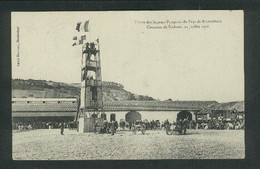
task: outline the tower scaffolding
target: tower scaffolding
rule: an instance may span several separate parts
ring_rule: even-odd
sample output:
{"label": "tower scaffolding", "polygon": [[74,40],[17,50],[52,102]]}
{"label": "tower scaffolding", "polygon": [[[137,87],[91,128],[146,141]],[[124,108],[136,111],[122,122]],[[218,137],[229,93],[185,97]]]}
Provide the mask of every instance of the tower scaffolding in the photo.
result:
{"label": "tower scaffolding", "polygon": [[103,104],[102,87],[102,83],[100,55],[100,48],[99,43],[89,42],[82,45],[82,50],[81,73],[81,86],[80,107],[80,111],[78,120],[79,122],[79,132],[93,132],[95,123],[102,124],[104,119],[100,117],[103,113]]}

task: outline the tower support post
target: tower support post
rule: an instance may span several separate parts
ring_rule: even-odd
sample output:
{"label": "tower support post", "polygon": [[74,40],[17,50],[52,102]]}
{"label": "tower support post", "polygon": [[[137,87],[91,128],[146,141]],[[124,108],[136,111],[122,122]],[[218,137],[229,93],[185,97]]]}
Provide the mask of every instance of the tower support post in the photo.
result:
{"label": "tower support post", "polygon": [[100,116],[103,109],[102,86],[101,68],[100,57],[100,52],[99,43],[95,44],[93,41],[92,43],[85,43],[82,47],[82,51],[81,74],[81,86],[80,107],[80,111],[78,120],[79,124],[79,132],[91,132],[95,131],[97,126],[103,124],[104,119]]}

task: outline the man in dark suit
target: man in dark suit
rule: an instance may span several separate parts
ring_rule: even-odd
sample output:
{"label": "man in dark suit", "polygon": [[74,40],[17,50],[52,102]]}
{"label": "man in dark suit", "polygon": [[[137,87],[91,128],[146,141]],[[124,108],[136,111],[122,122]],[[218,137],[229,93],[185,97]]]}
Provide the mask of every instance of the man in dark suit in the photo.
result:
{"label": "man in dark suit", "polygon": [[65,124],[62,122],[60,123],[61,135],[65,135],[62,133],[64,132]]}
{"label": "man in dark suit", "polygon": [[130,121],[129,124],[129,129],[131,132],[132,126],[132,121]]}

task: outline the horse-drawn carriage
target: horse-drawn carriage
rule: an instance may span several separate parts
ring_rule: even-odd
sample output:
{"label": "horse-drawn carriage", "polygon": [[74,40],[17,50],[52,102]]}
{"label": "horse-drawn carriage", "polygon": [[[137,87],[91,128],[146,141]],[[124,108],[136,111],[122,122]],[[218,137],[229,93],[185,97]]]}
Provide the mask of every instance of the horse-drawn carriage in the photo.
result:
{"label": "horse-drawn carriage", "polygon": [[145,123],[140,120],[136,120],[134,124],[133,125],[133,129],[132,130],[135,135],[137,131],[141,131],[142,134],[145,134],[146,130],[146,128]]}
{"label": "horse-drawn carriage", "polygon": [[166,123],[165,126],[166,130],[166,134],[169,135],[173,134],[174,132],[182,135],[185,135],[187,131],[188,121],[189,120],[183,119],[185,120],[180,119],[182,120],[179,120],[175,123],[169,124],[171,123]]}
{"label": "horse-drawn carriage", "polygon": [[74,121],[72,122],[68,122],[68,126],[69,130],[78,129],[78,122]]}
{"label": "horse-drawn carriage", "polygon": [[113,135],[114,135],[114,134],[116,131],[118,127],[118,122],[116,121],[108,122],[106,119],[103,124],[100,126],[99,133],[107,133]]}

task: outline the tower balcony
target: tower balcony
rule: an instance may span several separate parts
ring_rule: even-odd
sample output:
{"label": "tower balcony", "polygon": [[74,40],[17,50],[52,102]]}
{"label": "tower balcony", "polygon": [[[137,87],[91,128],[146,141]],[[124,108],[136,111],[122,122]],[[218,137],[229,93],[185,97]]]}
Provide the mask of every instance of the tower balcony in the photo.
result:
{"label": "tower balcony", "polygon": [[102,108],[102,101],[90,101],[90,108],[94,108],[92,109],[97,108]]}
{"label": "tower balcony", "polygon": [[93,67],[100,67],[100,62],[96,61],[88,60],[87,59],[86,66]]}
{"label": "tower balcony", "polygon": [[85,67],[86,66],[87,66],[87,69],[90,70],[95,70],[96,68],[100,68],[100,62],[97,61],[87,60],[86,64],[87,65],[83,64],[81,68],[82,68],[82,71]]}

